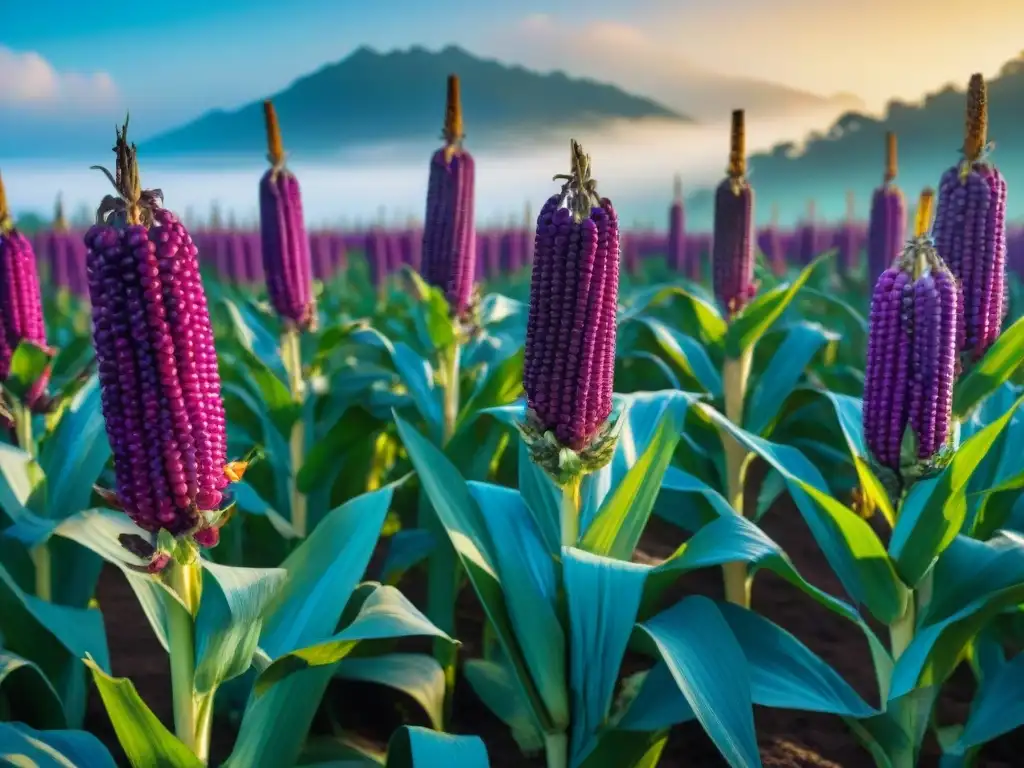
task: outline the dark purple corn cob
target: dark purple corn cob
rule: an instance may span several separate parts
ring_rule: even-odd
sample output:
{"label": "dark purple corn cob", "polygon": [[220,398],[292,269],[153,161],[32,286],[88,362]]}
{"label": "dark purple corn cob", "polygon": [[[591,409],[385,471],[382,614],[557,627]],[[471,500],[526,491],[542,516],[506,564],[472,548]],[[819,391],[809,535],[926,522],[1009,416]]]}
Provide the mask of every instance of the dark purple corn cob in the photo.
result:
{"label": "dark purple corn cob", "polygon": [[778,224],[778,205],[773,203],[770,224],[758,234],[758,248],[763,253],[767,263],[774,274],[780,276],[786,273],[786,255],[784,238]]}
{"label": "dark purple corn cob", "polygon": [[102,168],[117,189],[117,197],[107,196],[97,212],[97,223],[85,235],[94,342],[103,411],[117,480],[116,503],[143,529],[154,532],[164,529],[177,536],[192,534],[203,547],[215,544],[221,508],[227,483],[225,416],[209,312],[199,272],[196,247],[181,221],[163,207],[160,190],[142,191],[134,147],[126,142],[127,123],[118,133],[116,178]]}
{"label": "dark purple corn cob", "polygon": [[453,315],[462,319],[470,309],[473,292],[476,261],[475,247],[474,200],[475,164],[472,155],[461,146],[464,136],[458,77],[452,74],[448,78],[447,106],[443,135],[445,145],[433,154],[430,164],[425,223],[423,231],[422,260],[423,277],[430,284],[444,291]]}
{"label": "dark purple corn cob", "polygon": [[894,184],[897,173],[897,138],[895,132],[887,132],[886,137],[886,157],[883,184],[873,194],[869,222],[867,249],[868,280],[873,284],[881,273],[890,266],[900,254],[906,239],[907,218],[905,201],[902,191]]}
{"label": "dark purple corn cob", "polygon": [[714,293],[729,317],[735,316],[756,295],[757,287],[754,281],[754,246],[753,215],[754,193],[746,178],[745,135],[744,111],[738,109],[732,113],[732,120],[730,161],[726,178],[717,188],[715,198],[713,246],[712,260]]}
{"label": "dark purple corn cob", "polygon": [[676,272],[683,272],[686,262],[686,246],[685,223],[681,178],[677,175],[674,181],[674,192],[673,201],[669,211],[669,225],[667,249],[667,262],[670,269]]}
{"label": "dark purple corn cob", "polygon": [[299,183],[294,175],[284,165],[284,152],[276,114],[272,102],[267,99],[264,106],[269,151],[268,158],[272,166],[261,179],[259,187],[262,258],[270,301],[282,319],[300,331],[308,330],[316,321],[316,309],[312,294],[309,242],[305,228]]}
{"label": "dark purple corn cob", "polygon": [[554,177],[567,180],[561,192],[547,199],[537,220],[524,365],[524,387],[535,433],[552,433],[557,443],[579,453],[597,448],[612,410],[619,266],[619,221],[610,201],[597,195],[595,180],[590,177],[590,160],[576,141],[572,142],[573,173]]}
{"label": "dark purple corn cob", "polygon": [[967,101],[967,125],[962,162],[944,172],[940,182],[938,207],[934,229],[936,248],[960,284],[963,302],[964,339],[960,351],[966,363],[980,359],[1000,334],[1005,312],[1006,257],[1006,181],[995,167],[987,162],[987,96],[985,82],[980,74],[971,77]]}
{"label": "dark purple corn cob", "polygon": [[[905,478],[914,465],[928,465],[940,454],[949,437],[955,364],[958,308],[958,293],[955,279],[939,256],[927,234],[931,208],[931,190],[925,190],[917,218],[916,235],[907,245],[897,263],[883,271],[875,285],[871,308],[863,406],[863,419],[865,439],[873,457],[878,464]],[[904,436],[908,428],[912,430],[916,443],[916,455],[905,456]]]}
{"label": "dark purple corn cob", "polygon": [[[0,380],[6,380],[14,353],[21,342],[29,342],[45,349],[47,345],[36,257],[31,241],[16,228],[8,208],[3,183],[0,178]],[[25,404],[31,408],[42,403],[50,372],[48,367],[25,395]]]}
{"label": "dark purple corn cob", "polygon": [[833,233],[831,245],[836,251],[836,268],[839,276],[846,277],[855,269],[859,247],[859,234],[855,222],[855,195],[850,190],[847,194],[847,202],[846,219]]}

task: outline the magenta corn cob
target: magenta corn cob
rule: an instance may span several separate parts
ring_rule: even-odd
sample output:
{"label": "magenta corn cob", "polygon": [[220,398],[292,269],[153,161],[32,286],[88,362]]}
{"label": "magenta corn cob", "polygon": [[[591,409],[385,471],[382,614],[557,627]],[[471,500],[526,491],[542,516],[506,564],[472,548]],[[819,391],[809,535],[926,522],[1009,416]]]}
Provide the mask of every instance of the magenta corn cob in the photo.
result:
{"label": "magenta corn cob", "polygon": [[[560,193],[546,200],[537,221],[524,364],[524,387],[527,396],[528,418],[523,431],[539,465],[558,478],[560,445],[575,451],[592,470],[610,459],[609,442],[616,336],[616,320],[619,274],[619,221],[611,202],[598,196],[595,181],[590,174],[590,160],[576,141],[572,142],[572,173],[554,177],[567,180]],[[549,433],[554,442],[542,438]]]}
{"label": "magenta corn cob", "polygon": [[744,111],[737,110],[732,113],[732,120],[730,160],[726,178],[717,188],[715,198],[713,246],[712,260],[714,292],[724,310],[730,317],[738,313],[756,295],[757,287],[754,281],[754,244],[753,221],[754,192],[746,178],[745,134]]}
{"label": "magenta corn cob", "polygon": [[174,214],[162,207],[162,192],[141,189],[134,145],[127,145],[127,122],[117,135],[117,176],[101,168],[115,186],[117,197],[106,196],[97,213],[97,223],[85,235],[95,346],[102,405],[117,481],[116,502],[140,527],[151,532],[165,529],[176,536],[191,534],[202,547],[216,544],[220,512],[227,484],[225,415],[209,313],[192,238]]}
{"label": "magenta corn cob", "polygon": [[999,336],[1005,313],[1006,253],[1006,181],[995,167],[987,162],[987,97],[985,81],[979,73],[971,77],[967,100],[967,122],[962,161],[944,173],[940,182],[938,207],[934,229],[936,248],[958,281],[961,289],[963,324],[962,356],[967,363],[980,359]]}
{"label": "magenta corn cob", "polygon": [[[0,381],[7,379],[14,353],[21,342],[28,342],[45,349],[47,345],[36,257],[30,240],[16,228],[8,208],[4,186],[0,178]],[[25,395],[25,404],[31,408],[43,402],[43,397],[49,378],[48,367]]]}
{"label": "magenta corn cob", "polygon": [[886,137],[885,171],[882,185],[873,194],[869,222],[867,250],[868,279],[872,285],[877,281],[878,277],[900,254],[906,238],[907,215],[903,193],[895,183],[897,172],[897,138],[895,132],[887,132]]}
{"label": "magenta corn cob", "polygon": [[[930,466],[941,456],[950,434],[959,299],[955,279],[940,257],[927,233],[931,207],[931,189],[923,193],[917,219],[916,236],[904,249],[898,261],[883,272],[876,283],[872,299],[863,403],[864,435],[874,460],[905,481],[909,473]],[[912,431],[916,452],[907,456],[905,435],[908,429]]]}
{"label": "magenta corn cob", "polygon": [[300,332],[308,330],[316,321],[316,309],[312,294],[309,242],[305,228],[299,182],[285,166],[285,157],[275,110],[271,101],[265,100],[264,107],[268,145],[268,158],[272,167],[262,176],[259,187],[262,260],[270,301],[281,318]]}
{"label": "magenta corn cob", "polygon": [[449,75],[446,114],[443,132],[444,146],[433,154],[430,164],[426,213],[423,234],[422,259],[423,278],[430,284],[444,291],[454,316],[463,318],[470,309],[474,285],[476,239],[474,217],[475,162],[471,154],[463,148],[463,125],[458,76]]}

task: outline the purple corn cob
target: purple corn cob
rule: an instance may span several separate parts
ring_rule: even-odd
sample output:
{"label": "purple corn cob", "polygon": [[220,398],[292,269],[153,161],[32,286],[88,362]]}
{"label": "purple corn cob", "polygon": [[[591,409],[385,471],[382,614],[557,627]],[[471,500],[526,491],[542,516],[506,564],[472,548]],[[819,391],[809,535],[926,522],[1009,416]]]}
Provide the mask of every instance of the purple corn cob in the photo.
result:
{"label": "purple corn cob", "polygon": [[669,227],[667,249],[667,260],[669,268],[676,272],[683,272],[685,267],[687,254],[686,250],[685,217],[683,203],[681,178],[677,175],[674,182],[674,198],[669,213]]}
{"label": "purple corn cob", "polygon": [[[943,262],[926,233],[931,207],[931,190],[925,190],[918,216],[917,235],[905,248],[898,262],[883,272],[876,283],[872,299],[863,403],[864,435],[871,453],[877,463],[899,474],[906,470],[908,462],[927,464],[939,454],[949,437],[955,364],[958,308],[958,293],[955,279]],[[917,441],[917,455],[912,457],[902,455],[904,435],[909,426]]]}
{"label": "purple corn cob", "polygon": [[727,178],[717,187],[715,199],[713,249],[712,258],[714,291],[723,308],[730,317],[738,313],[756,294],[757,287],[754,281],[754,249],[753,216],[754,192],[746,178],[745,135],[744,112],[736,109],[732,115],[731,148]]}
{"label": "purple corn cob", "polygon": [[786,273],[786,247],[783,236],[778,224],[778,206],[773,204],[771,221],[768,226],[758,234],[758,245],[773,273],[780,276]]}
{"label": "purple corn cob", "polygon": [[371,284],[380,294],[383,290],[388,272],[388,247],[387,238],[384,232],[378,228],[374,228],[365,236],[365,248],[367,265]]}
{"label": "purple corn cob", "polygon": [[294,175],[284,166],[284,153],[277,118],[272,102],[267,100],[264,105],[269,151],[268,158],[272,166],[261,179],[259,187],[263,266],[270,300],[276,311],[284,321],[301,331],[308,330],[316,321],[316,307],[312,296],[310,247],[305,228],[299,183]]}
{"label": "purple corn cob", "polygon": [[999,336],[1005,315],[1006,257],[1006,181],[995,167],[986,162],[987,102],[986,88],[982,75],[972,76],[968,92],[967,127],[962,162],[946,171],[940,180],[938,208],[934,228],[936,248],[959,282],[963,304],[963,342],[960,351],[968,362],[980,359]]}
{"label": "purple corn cob", "polygon": [[430,165],[425,223],[423,233],[422,259],[423,277],[430,284],[444,291],[454,317],[464,317],[470,308],[474,284],[476,238],[474,220],[474,199],[475,165],[473,158],[461,145],[464,137],[458,78],[451,74],[448,79],[448,95],[443,137],[446,145],[433,154]]}
{"label": "purple corn cob", "polygon": [[[36,258],[31,241],[16,228],[8,210],[3,183],[0,179],[0,380],[7,380],[14,353],[20,343],[28,342],[47,349],[46,335]],[[25,396],[25,404],[32,408],[41,403],[49,377],[48,367]]]}
{"label": "purple corn cob", "polygon": [[907,215],[903,193],[894,183],[897,173],[897,138],[895,132],[887,132],[886,137],[886,159],[883,183],[873,194],[869,222],[867,246],[868,280],[874,283],[882,272],[890,266],[900,253],[906,238]]}
{"label": "purple corn cob", "polygon": [[93,334],[103,410],[117,481],[117,502],[141,528],[151,531],[165,529],[177,536],[191,533],[202,546],[213,546],[217,540],[219,511],[227,484],[225,415],[209,313],[198,266],[197,251],[187,230],[174,214],[162,207],[160,190],[141,191],[134,145],[126,144],[127,123],[118,133],[116,178],[107,173],[118,192],[118,198],[107,197],[97,213],[97,224],[86,232],[87,265],[93,317]]}
{"label": "purple corn cob", "polygon": [[552,432],[558,443],[580,453],[592,445],[611,415],[616,334],[616,319],[619,273],[619,221],[610,200],[596,196],[596,182],[590,177],[589,160],[578,143],[572,141],[573,174],[559,177],[568,180],[561,192],[546,201],[537,220],[524,365],[524,386],[530,411],[540,433]]}

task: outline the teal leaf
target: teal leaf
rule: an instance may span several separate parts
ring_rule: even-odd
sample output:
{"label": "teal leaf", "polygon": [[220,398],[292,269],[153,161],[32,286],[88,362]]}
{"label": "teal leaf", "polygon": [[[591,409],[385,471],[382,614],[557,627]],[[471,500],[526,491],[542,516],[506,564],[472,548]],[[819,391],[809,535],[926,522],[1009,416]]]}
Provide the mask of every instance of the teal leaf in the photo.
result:
{"label": "teal leaf", "polygon": [[229,328],[236,341],[246,350],[268,364],[268,365],[282,381],[287,378],[280,359],[279,340],[269,332],[247,303],[238,304],[224,297],[221,301],[227,312],[229,321]]}
{"label": "teal leaf", "polygon": [[726,335],[728,325],[713,304],[677,285],[656,285],[635,294],[630,304],[620,316],[619,325],[670,299],[676,299],[683,306],[686,317],[693,322],[684,326],[696,328],[699,336],[709,343],[716,344]]}
{"label": "teal leaf", "polygon": [[975,434],[960,446],[949,463],[938,476],[914,484],[901,506],[899,516],[889,544],[889,550],[899,572],[907,584],[916,585],[929,569],[937,556],[950,544],[961,529],[967,512],[966,488],[971,476],[995,441],[1010,422],[1017,409],[1024,401],[1023,395],[1004,415]]}
{"label": "teal leaf", "polygon": [[972,748],[980,746],[1024,724],[1024,698],[1020,695],[1024,687],[1024,654],[1019,654],[1002,666],[994,676],[982,686],[975,698],[970,715],[954,748],[946,751],[956,754],[963,754]]}
{"label": "teal leaf", "polygon": [[964,418],[981,402],[1012,376],[1019,368],[1024,360],[1024,317],[1020,317],[1002,333],[982,359],[971,368],[955,385],[954,392],[953,413],[958,418]]}
{"label": "teal leaf", "polygon": [[294,650],[276,658],[257,678],[255,690],[257,696],[261,696],[283,679],[311,667],[328,666],[333,668],[363,641],[394,639],[408,637],[436,637],[455,642],[436,627],[395,588],[379,585],[367,598],[353,621],[339,632],[312,645]]}
{"label": "teal leaf", "polygon": [[640,630],[650,638],[697,719],[727,762],[736,768],[761,765],[754,724],[750,675],[743,651],[716,605],[705,597],[690,597],[639,626]]}
{"label": "teal leaf", "polygon": [[283,583],[288,572],[283,569],[246,568],[226,566],[203,560],[202,565],[204,572],[201,600],[195,624],[196,652],[195,689],[200,694],[212,693],[222,683],[242,674],[248,670],[259,639],[267,606]]}
{"label": "teal leaf", "polygon": [[125,754],[135,768],[200,768],[203,764],[190,750],[167,729],[140,698],[132,682],[124,678],[113,678],[88,659],[86,662]]}
{"label": "teal leaf", "polygon": [[827,344],[835,343],[839,337],[819,324],[804,321],[790,326],[782,343],[775,352],[768,365],[760,375],[745,406],[744,428],[755,434],[765,434],[777,418],[783,405],[803,376],[805,370],[818,352]]}
{"label": "teal leaf", "polygon": [[648,567],[593,555],[567,546],[562,552],[563,572],[570,631],[570,655],[569,674],[573,713],[570,748],[570,766],[579,766],[595,745],[599,730],[609,715],[620,667],[636,620]]}
{"label": "teal leaf", "polygon": [[437,766],[459,766],[459,768],[489,768],[490,764],[484,742],[477,736],[454,736],[414,726],[403,726],[394,733],[389,741],[388,750],[387,768],[433,768]]}
{"label": "teal leaf", "polygon": [[502,543],[494,551],[496,569],[510,618],[526,664],[557,730],[565,729],[569,721],[569,702],[566,688],[565,649],[565,636],[558,617],[556,600],[558,585],[554,562],[534,526],[521,496],[514,491],[500,486],[471,482],[468,486],[479,508],[488,511],[483,517],[493,541]]}
{"label": "teal leaf", "polygon": [[524,753],[536,752],[543,748],[544,741],[513,674],[505,665],[481,659],[470,659],[463,663],[462,673],[474,692],[484,705],[508,726],[517,744]]}
{"label": "teal leaf", "polygon": [[435,540],[431,532],[423,529],[402,529],[388,539],[387,554],[381,570],[381,581],[394,586],[405,572],[427,558],[435,546]]}
{"label": "teal leaf", "polygon": [[641,323],[650,331],[659,350],[687,376],[697,382],[705,392],[716,398],[722,394],[722,382],[720,373],[711,360],[706,350],[699,342],[654,318],[641,315],[634,319]]}
{"label": "teal leaf", "polygon": [[0,693],[13,708],[7,715],[30,726],[42,729],[62,729],[68,727],[60,698],[50,682],[40,668],[29,660],[0,648]]}
{"label": "teal leaf", "polygon": [[75,730],[36,730],[22,723],[0,722],[0,755],[10,766],[30,766],[38,768],[115,768],[116,764],[108,751],[97,738],[88,732]]}
{"label": "teal leaf", "polygon": [[445,692],[445,682],[444,671],[433,657],[425,654],[393,653],[375,657],[342,659],[334,676],[340,679],[373,683],[385,686],[404,693],[413,699],[429,717],[432,727],[436,730],[443,730],[443,712]]}

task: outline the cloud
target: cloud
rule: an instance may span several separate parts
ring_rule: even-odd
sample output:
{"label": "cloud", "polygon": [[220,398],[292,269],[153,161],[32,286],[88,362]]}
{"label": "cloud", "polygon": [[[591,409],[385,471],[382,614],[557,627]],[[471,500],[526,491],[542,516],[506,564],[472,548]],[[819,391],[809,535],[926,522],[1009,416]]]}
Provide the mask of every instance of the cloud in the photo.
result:
{"label": "cloud", "polygon": [[70,71],[60,71],[36,52],[19,52],[0,45],[0,107],[27,112],[64,112],[72,110],[77,114],[90,113],[107,109],[118,100],[117,88],[109,74],[102,72],[86,74]]}

